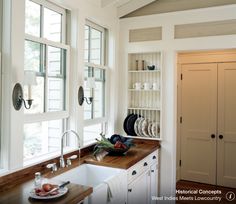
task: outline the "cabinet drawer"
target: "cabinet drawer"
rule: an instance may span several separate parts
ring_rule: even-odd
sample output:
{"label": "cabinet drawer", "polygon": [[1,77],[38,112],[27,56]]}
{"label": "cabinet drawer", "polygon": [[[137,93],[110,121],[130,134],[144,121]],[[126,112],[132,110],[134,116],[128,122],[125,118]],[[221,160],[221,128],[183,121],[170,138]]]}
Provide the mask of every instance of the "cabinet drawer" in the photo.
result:
{"label": "cabinet drawer", "polygon": [[128,170],[128,183],[132,182],[135,179],[145,171],[149,169],[151,164],[150,163],[149,159],[148,158],[147,156],[145,159],[144,157],[144,159],[140,161],[129,169]]}
{"label": "cabinet drawer", "polygon": [[156,164],[154,163],[158,164],[159,152],[159,150],[157,150],[155,151],[148,156],[148,161],[150,164],[151,165]]}

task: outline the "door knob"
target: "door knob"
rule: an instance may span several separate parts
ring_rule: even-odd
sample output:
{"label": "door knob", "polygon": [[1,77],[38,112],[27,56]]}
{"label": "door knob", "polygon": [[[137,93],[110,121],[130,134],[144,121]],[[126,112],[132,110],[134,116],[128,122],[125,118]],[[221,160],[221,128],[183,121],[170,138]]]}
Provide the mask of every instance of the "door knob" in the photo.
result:
{"label": "door knob", "polygon": [[219,139],[223,139],[223,135],[219,135]]}
{"label": "door knob", "polygon": [[212,134],[211,137],[213,140],[215,138],[215,134]]}

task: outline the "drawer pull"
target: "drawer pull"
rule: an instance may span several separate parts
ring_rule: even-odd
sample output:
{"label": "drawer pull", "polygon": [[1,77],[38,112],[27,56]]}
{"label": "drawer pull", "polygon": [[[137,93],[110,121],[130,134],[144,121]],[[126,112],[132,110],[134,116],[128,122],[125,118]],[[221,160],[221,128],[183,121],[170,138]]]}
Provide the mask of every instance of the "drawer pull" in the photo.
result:
{"label": "drawer pull", "polygon": [[153,156],[153,159],[156,159],[156,156]]}
{"label": "drawer pull", "polygon": [[146,162],[145,161],[144,166],[148,166],[148,163]]}
{"label": "drawer pull", "polygon": [[151,170],[152,173],[154,173],[154,170]]}
{"label": "drawer pull", "polygon": [[136,175],[138,173],[134,170],[132,173],[132,175]]}
{"label": "drawer pull", "polygon": [[132,192],[132,189],[128,189],[128,192]]}

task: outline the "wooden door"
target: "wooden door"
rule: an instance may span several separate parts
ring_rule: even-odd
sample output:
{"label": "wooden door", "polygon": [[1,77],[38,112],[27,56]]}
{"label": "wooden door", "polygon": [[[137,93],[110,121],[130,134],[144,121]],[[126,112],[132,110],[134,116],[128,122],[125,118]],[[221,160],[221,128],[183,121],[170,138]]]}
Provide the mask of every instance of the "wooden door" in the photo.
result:
{"label": "wooden door", "polygon": [[236,63],[219,63],[218,66],[218,127],[217,150],[217,184],[219,185],[231,187],[236,188]]}
{"label": "wooden door", "polygon": [[216,182],[216,140],[217,110],[217,64],[190,64],[186,65],[182,65],[181,98],[181,104],[182,122],[180,130],[181,132],[181,179],[204,183],[215,184]]}

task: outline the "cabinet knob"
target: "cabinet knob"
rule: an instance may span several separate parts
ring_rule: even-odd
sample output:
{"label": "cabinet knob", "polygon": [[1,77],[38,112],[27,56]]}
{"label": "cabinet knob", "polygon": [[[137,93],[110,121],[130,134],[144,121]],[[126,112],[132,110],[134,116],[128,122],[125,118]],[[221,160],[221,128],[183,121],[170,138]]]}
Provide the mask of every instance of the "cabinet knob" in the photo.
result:
{"label": "cabinet knob", "polygon": [[223,139],[223,135],[219,135],[219,139]]}
{"label": "cabinet knob", "polygon": [[138,173],[134,170],[132,173],[132,175],[136,175]]}
{"label": "cabinet knob", "polygon": [[215,138],[215,134],[212,134],[211,137],[213,140]]}
{"label": "cabinet knob", "polygon": [[156,159],[156,156],[153,156],[153,159]]}
{"label": "cabinet knob", "polygon": [[148,163],[146,162],[145,161],[144,166],[148,166]]}
{"label": "cabinet knob", "polygon": [[132,192],[132,189],[128,189],[128,192]]}
{"label": "cabinet knob", "polygon": [[156,171],[152,170],[150,171],[153,173]]}

